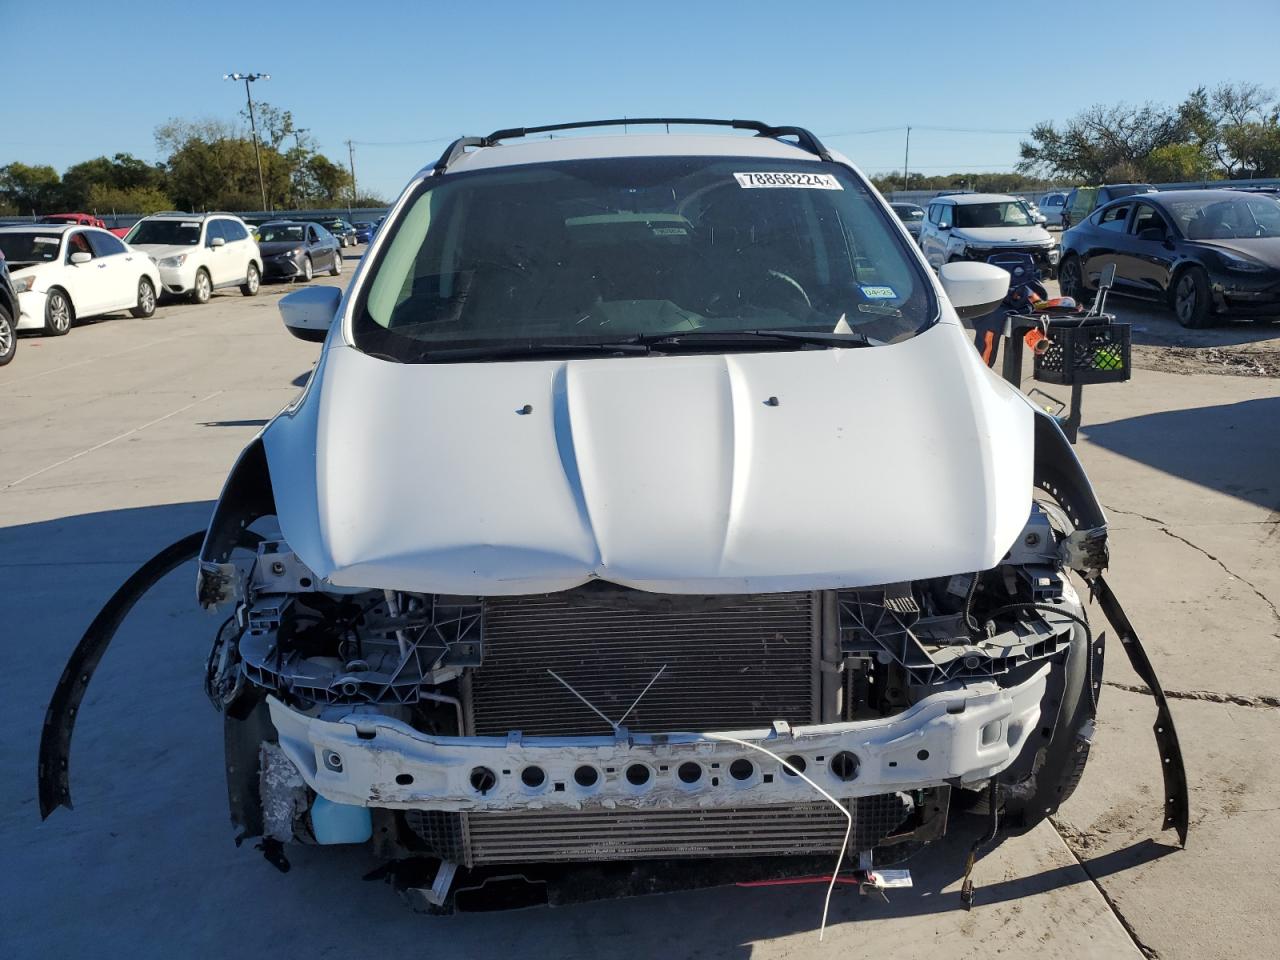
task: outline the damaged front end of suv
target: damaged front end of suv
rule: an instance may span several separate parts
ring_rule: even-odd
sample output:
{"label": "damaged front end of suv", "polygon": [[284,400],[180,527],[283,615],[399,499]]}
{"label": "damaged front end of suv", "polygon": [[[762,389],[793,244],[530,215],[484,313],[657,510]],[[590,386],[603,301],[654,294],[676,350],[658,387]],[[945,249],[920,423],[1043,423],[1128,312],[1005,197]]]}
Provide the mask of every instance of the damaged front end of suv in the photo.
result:
{"label": "damaged front end of suv", "polygon": [[[1101,574],[1107,559],[1105,516],[1059,426],[981,364],[952,309],[996,302],[963,269],[936,281],[866,180],[801,130],[755,126],[756,138],[680,137],[496,145],[520,130],[460,143],[408,187],[347,291],[309,290],[284,301],[287,325],[326,344],[304,393],[252,442],[233,469],[199,549],[199,604],[225,612],[208,660],[206,692],[223,714],[232,822],[283,866],[285,843],[368,843],[388,863],[432,865],[411,884],[433,908],[446,907],[457,870],[484,876],[637,861],[669,876],[673,860],[730,866],[732,877],[781,874],[804,858],[841,852],[863,875],[943,835],[952,812],[973,806],[1027,827],[1054,812],[1078,784],[1092,741],[1105,641],[1090,625],[1077,583],[1094,593],[1153,692],[1160,688]],[[41,756],[42,811],[70,801],[66,763],[75,709],[102,648],[139,590],[196,549],[184,541],[137,573],[89,631],[51,704]],[[1161,697],[1157,734],[1166,763],[1166,824],[1186,833],[1186,797],[1171,719]]]}

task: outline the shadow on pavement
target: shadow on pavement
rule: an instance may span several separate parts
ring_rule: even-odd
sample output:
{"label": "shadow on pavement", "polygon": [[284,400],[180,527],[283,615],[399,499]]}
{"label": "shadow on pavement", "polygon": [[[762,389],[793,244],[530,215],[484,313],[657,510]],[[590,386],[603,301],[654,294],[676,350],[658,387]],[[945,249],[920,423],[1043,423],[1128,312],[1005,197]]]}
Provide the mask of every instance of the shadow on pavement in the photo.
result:
{"label": "shadow on pavement", "polygon": [[1081,432],[1091,443],[1177,477],[1272,510],[1280,508],[1280,479],[1274,468],[1280,460],[1280,433],[1275,426],[1280,419],[1280,396],[1214,406],[1158,412],[1084,427]]}

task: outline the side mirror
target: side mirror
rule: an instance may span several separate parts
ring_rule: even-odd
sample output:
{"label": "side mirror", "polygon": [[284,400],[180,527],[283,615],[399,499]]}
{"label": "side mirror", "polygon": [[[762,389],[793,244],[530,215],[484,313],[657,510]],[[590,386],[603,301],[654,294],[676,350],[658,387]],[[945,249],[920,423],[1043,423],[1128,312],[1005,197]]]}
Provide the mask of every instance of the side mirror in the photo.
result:
{"label": "side mirror", "polygon": [[988,263],[968,261],[957,261],[944,264],[939,272],[942,287],[960,319],[969,320],[988,314],[998,307],[1008,293],[1010,282],[1010,275],[1006,270]]}
{"label": "side mirror", "polygon": [[74,265],[79,265],[87,263],[92,260],[92,254],[84,251],[77,251],[70,254],[70,263]]}
{"label": "side mirror", "polygon": [[1166,237],[1164,230],[1157,228],[1146,228],[1139,232],[1139,239],[1144,241],[1164,243]]}
{"label": "side mirror", "polygon": [[209,246],[215,248],[224,246],[226,242],[224,237],[214,237],[209,240]]}
{"label": "side mirror", "polygon": [[939,223],[937,225],[939,230],[950,230],[952,225],[948,223]]}
{"label": "side mirror", "polygon": [[294,337],[311,342],[324,342],[341,303],[342,291],[336,287],[310,286],[281,298],[279,307],[286,328]]}

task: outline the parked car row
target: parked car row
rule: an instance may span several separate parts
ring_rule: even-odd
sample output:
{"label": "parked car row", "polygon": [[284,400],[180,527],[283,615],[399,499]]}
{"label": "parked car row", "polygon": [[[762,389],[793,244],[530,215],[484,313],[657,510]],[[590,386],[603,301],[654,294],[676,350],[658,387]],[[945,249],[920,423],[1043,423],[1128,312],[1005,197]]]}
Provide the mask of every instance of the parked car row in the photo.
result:
{"label": "parked car row", "polygon": [[[165,212],[142,218],[121,238],[105,228],[101,220],[82,214],[62,214],[0,226],[0,366],[10,361],[16,349],[15,331],[37,329],[53,337],[67,334],[75,321],[128,309],[134,317],[151,317],[160,297],[182,298],[197,304],[207,303],[218,289],[238,288],[245,297],[256,295],[264,279],[309,281],[319,271],[341,275],[345,243],[320,223],[286,220],[263,223],[255,232],[236,214]],[[348,224],[351,244],[355,243],[355,228]]]}

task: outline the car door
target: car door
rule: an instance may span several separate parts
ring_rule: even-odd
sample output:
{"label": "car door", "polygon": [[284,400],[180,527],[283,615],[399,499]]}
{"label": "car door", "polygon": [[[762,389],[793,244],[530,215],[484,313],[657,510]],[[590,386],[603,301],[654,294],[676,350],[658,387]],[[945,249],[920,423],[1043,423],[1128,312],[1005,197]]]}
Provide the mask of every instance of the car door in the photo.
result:
{"label": "car door", "polygon": [[220,223],[229,253],[228,260],[232,275],[229,282],[242,282],[247,280],[249,265],[254,259],[255,244],[247,229],[238,220],[222,219]]}
{"label": "car door", "polygon": [[946,241],[946,237],[942,230],[941,223],[945,211],[949,226],[951,213],[949,206],[939,203],[931,203],[928,209],[926,223],[922,225],[921,240],[921,246],[927,262],[936,269],[940,267],[944,259]]}
{"label": "car door", "polygon": [[314,270],[318,272],[322,269],[327,269],[332,266],[333,258],[332,252],[322,240],[321,234],[315,226],[308,225],[306,229],[306,242],[308,253],[311,258]]}
{"label": "car door", "polygon": [[1124,289],[1147,297],[1162,297],[1167,289],[1176,253],[1169,224],[1155,206],[1149,203],[1135,202],[1121,249],[1117,250],[1117,289]]}
{"label": "car door", "polygon": [[100,307],[103,312],[118,310],[134,306],[137,300],[137,280],[141,271],[133,267],[134,256],[120,240],[104,230],[90,229],[83,232],[94,253],[96,268],[105,279],[104,300]]}
{"label": "car door", "polygon": [[[1081,258],[1083,275],[1088,287],[1095,288],[1102,273],[1109,266],[1116,263],[1118,249],[1123,245],[1128,217],[1133,204],[1125,202],[1101,209],[1084,220],[1087,232]],[[1116,289],[1120,290],[1124,286],[1117,269]]]}
{"label": "car door", "polygon": [[[212,283],[215,287],[223,286],[235,280],[234,252],[223,229],[225,221],[219,218],[211,218],[206,221],[205,234],[206,261],[208,266]],[[215,245],[215,240],[222,240],[221,244]]]}
{"label": "car door", "polygon": [[[68,233],[63,255],[63,269],[59,284],[65,289],[71,300],[73,309],[78,317],[93,316],[103,312],[109,302],[110,292],[110,281],[107,275],[107,265],[97,258],[83,230],[73,230]],[[72,263],[72,256],[78,253],[88,253],[91,259],[82,263]]]}

